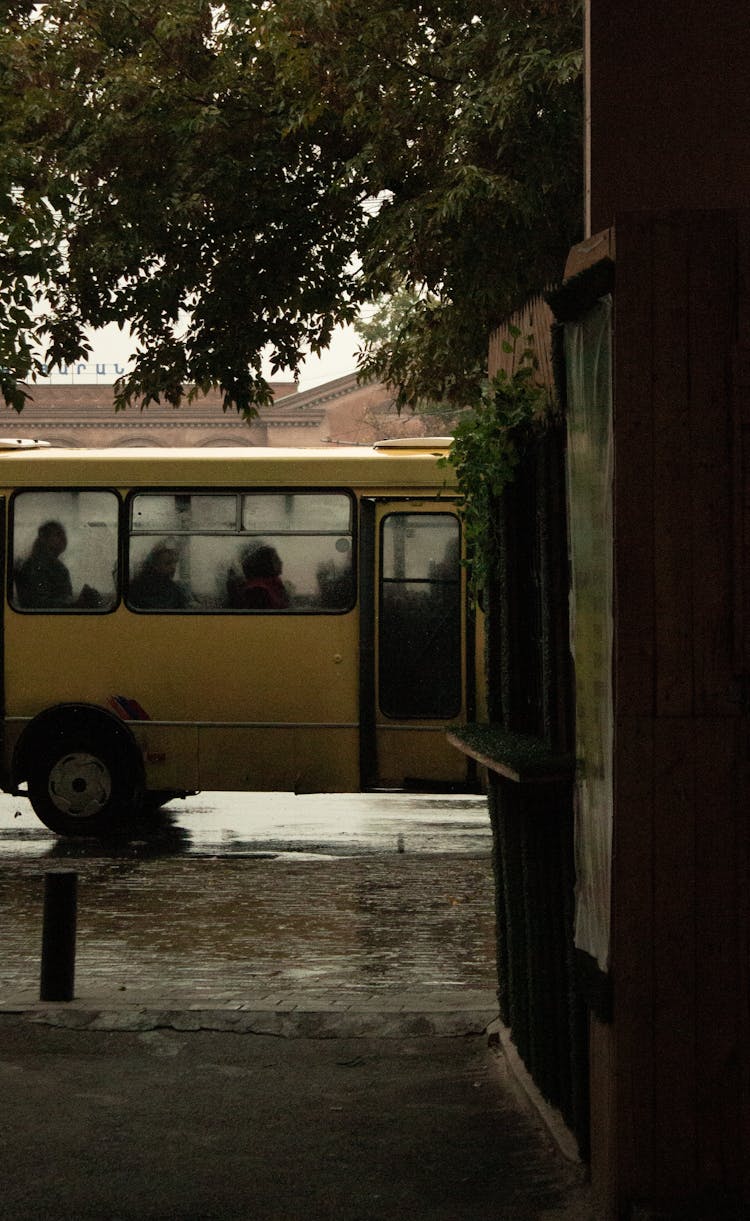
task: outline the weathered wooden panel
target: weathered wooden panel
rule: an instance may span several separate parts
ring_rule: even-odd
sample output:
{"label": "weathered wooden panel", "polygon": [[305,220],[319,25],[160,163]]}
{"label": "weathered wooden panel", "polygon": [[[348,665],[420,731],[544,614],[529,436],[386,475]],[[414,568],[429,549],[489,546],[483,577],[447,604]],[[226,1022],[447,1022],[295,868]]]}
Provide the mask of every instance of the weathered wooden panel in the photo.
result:
{"label": "weathered wooden panel", "polygon": [[598,1208],[597,1217],[608,1218],[615,1215],[618,1156],[616,1115],[617,1110],[615,1042],[612,1025],[599,1021],[592,1016],[590,1022],[590,1096],[592,1120],[590,1153],[591,1159],[591,1189]]}
{"label": "weathered wooden panel", "polygon": [[700,214],[690,223],[688,328],[690,451],[692,461],[687,479],[692,511],[686,526],[694,555],[691,605],[694,638],[692,662],[696,716],[738,713],[733,683],[733,574],[732,453],[733,427],[729,401],[729,372],[728,349],[733,332],[736,253],[736,221],[733,215]]}
{"label": "weathered wooden panel", "polygon": [[591,230],[610,225],[616,212],[639,209],[744,207],[750,197],[750,162],[747,156],[747,134],[750,123],[750,94],[747,89],[746,67],[750,54],[750,30],[746,5],[733,0],[716,0],[709,6],[696,0],[632,0],[626,5],[589,0],[591,27],[589,63],[590,138],[588,176],[591,195]]}
{"label": "weathered wooden panel", "polygon": [[614,674],[619,709],[623,715],[653,716],[655,695],[655,644],[653,636],[654,598],[654,540],[653,417],[651,403],[652,333],[650,300],[651,292],[651,227],[645,219],[629,218],[618,231],[618,247],[622,247],[616,269],[614,363],[614,425],[616,439],[614,461],[614,531],[617,542],[614,559],[616,633],[615,637]]}
{"label": "weathered wooden panel", "polygon": [[[646,1196],[654,1181],[653,1157],[655,1133],[654,1100],[654,1032],[653,1021],[654,945],[650,934],[654,926],[652,861],[654,798],[654,721],[650,718],[621,717],[615,727],[615,812],[613,855],[616,867],[616,884],[613,891],[612,970],[614,989],[613,1053],[616,1064],[616,1164],[612,1172],[625,1195]],[[620,882],[621,874],[627,875],[627,886]],[[598,1119],[592,1111],[592,1131]]]}
{"label": "weathered wooden panel", "polygon": [[748,1044],[742,1032],[740,980],[747,974],[748,962],[742,958],[740,937],[742,890],[738,819],[741,775],[748,767],[738,763],[750,748],[742,721],[721,719],[700,723],[696,737],[695,800],[696,813],[695,830],[696,885],[695,904],[696,989],[695,993],[696,1115],[699,1140],[697,1169],[699,1186],[703,1192],[719,1184],[740,1186],[743,1163],[741,1058]]}
{"label": "weathered wooden panel", "polygon": [[[610,1149],[619,1210],[638,1199],[675,1209],[748,1200],[750,1047],[748,912],[750,743],[741,708],[750,695],[750,632],[747,591],[750,562],[750,350],[743,338],[750,332],[750,311],[742,302],[750,282],[750,228],[746,219],[727,214],[673,214],[652,218],[624,218],[617,231],[615,434],[616,699],[613,912],[614,1018],[610,1051],[615,1074],[615,1136]],[[631,713],[653,708],[653,719]]]}
{"label": "weathered wooden panel", "polygon": [[592,235],[571,249],[567,258],[564,271],[564,281],[588,270],[595,262],[602,260],[614,261],[616,256],[615,239],[615,232],[614,228],[608,228]]}
{"label": "weathered wooden panel", "polygon": [[[739,823],[737,862],[739,905],[737,952],[739,965],[738,985],[736,989],[739,1012],[739,1045],[741,1052],[738,1074],[741,1093],[740,1117],[741,1200],[750,1205],[750,826],[747,815],[750,804],[750,720],[744,718],[738,726],[739,751],[735,753],[735,765],[738,784],[737,789],[737,808],[744,813]],[[740,767],[736,766],[739,755]]]}
{"label": "weathered wooden panel", "polygon": [[[520,357],[530,336],[538,365],[536,380],[552,391],[554,384],[552,360],[551,331],[553,320],[552,311],[541,295],[532,298],[503,325],[495,330],[490,337],[489,352],[489,372],[492,377],[502,369],[511,375],[519,365]],[[515,341],[510,333],[510,327],[518,327],[522,335]],[[511,345],[512,352],[503,351],[503,343]]]}
{"label": "weathered wooden panel", "polygon": [[[576,994],[573,937],[574,886],[573,809],[569,771],[549,782],[516,784],[505,774],[489,773],[489,799],[495,857],[498,966],[500,1012],[517,1050],[543,1096],[559,1110],[576,1135],[584,1157],[588,1147],[588,1057],[586,1016],[582,999]],[[513,735],[523,731],[557,754],[570,748],[572,740],[567,602],[567,553],[565,523],[563,436],[558,424],[538,436],[521,461],[514,486],[507,488],[496,509],[497,563],[486,601],[490,716]]]}
{"label": "weathered wooden panel", "polygon": [[699,736],[692,718],[658,718],[654,726],[653,951],[654,958],[653,997],[654,1033],[654,1162],[659,1195],[669,1199],[694,1192],[697,1154],[696,1109],[696,903],[697,889],[695,781]]}
{"label": "weathered wooden panel", "polygon": [[652,303],[653,355],[652,373],[654,521],[654,547],[656,698],[656,715],[690,715],[693,710],[693,660],[692,594],[694,589],[692,541],[690,527],[693,515],[693,495],[691,486],[692,450],[689,404],[688,261],[690,237],[681,219],[666,215],[653,222]]}
{"label": "weathered wooden panel", "polygon": [[[749,712],[750,681],[750,513],[740,511],[750,496],[750,213],[743,211],[738,216],[736,345],[732,394],[735,489],[735,528],[734,535],[735,567],[735,653],[737,694],[744,697],[744,714]],[[739,723],[731,763],[733,777],[736,783],[734,816],[737,824],[736,858],[737,898],[737,983],[733,988],[738,1008],[738,1043],[740,1054],[736,1070],[740,1090],[739,1125],[740,1188],[742,1200],[750,1204],[750,817],[750,722],[746,714]]]}
{"label": "weathered wooden panel", "polygon": [[637,1201],[675,1216],[745,1215],[750,1198],[750,609],[750,213],[666,213],[618,217],[615,300],[614,473],[615,661],[613,904],[611,967],[614,1002],[611,1028],[594,1027],[592,1043],[592,1179],[602,1188],[603,1216],[625,1215]]}
{"label": "weathered wooden panel", "polygon": [[749,696],[750,690],[742,691],[743,680],[750,672],[750,478],[745,477],[750,457],[750,213],[741,213],[738,217],[736,282],[737,290],[735,337],[732,354],[732,414],[734,537],[734,666],[737,688],[735,694],[738,699]]}

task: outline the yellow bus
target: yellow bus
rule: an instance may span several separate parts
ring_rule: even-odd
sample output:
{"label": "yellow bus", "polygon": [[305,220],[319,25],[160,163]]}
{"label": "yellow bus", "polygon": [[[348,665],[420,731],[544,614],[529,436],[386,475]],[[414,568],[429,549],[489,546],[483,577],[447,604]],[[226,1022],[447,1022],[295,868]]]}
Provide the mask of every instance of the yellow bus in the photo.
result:
{"label": "yellow bus", "polygon": [[199,790],[324,792],[390,788],[469,789],[476,786],[471,763],[445,741],[449,723],[475,717],[479,674],[476,627],[467,596],[452,468],[437,464],[449,441],[431,438],[363,447],[295,450],[257,448],[69,450],[32,442],[0,442],[0,503],[6,580],[2,628],[2,770],[0,788],[29,798],[39,819],[56,833],[98,835],[124,829],[135,815]]}

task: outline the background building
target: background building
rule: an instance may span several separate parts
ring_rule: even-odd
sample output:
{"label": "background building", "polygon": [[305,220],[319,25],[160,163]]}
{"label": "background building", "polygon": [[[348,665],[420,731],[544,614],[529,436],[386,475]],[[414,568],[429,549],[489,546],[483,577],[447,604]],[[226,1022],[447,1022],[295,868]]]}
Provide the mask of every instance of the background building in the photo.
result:
{"label": "background building", "polygon": [[307,447],[325,444],[364,444],[389,436],[424,435],[433,430],[428,419],[411,413],[397,414],[392,393],[380,383],[358,384],[355,372],[300,393],[293,382],[272,383],[276,401],[247,422],[233,410],[223,411],[218,391],[176,408],[166,404],[114,411],[112,384],[54,383],[41,382],[30,387],[32,396],[20,415],[4,404],[0,407],[0,437],[34,437],[67,447],[178,446],[266,446]]}

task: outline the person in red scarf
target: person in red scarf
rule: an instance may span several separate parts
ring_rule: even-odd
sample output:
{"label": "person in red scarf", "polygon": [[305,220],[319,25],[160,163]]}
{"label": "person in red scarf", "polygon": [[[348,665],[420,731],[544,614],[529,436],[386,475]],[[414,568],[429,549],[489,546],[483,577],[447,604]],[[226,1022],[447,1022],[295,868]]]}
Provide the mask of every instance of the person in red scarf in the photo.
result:
{"label": "person in red scarf", "polygon": [[234,609],[267,610],[283,610],[289,607],[289,596],[281,579],[282,561],[274,548],[266,544],[250,545],[244,552],[241,561],[243,576],[239,576],[234,570],[230,570],[227,585],[229,606]]}

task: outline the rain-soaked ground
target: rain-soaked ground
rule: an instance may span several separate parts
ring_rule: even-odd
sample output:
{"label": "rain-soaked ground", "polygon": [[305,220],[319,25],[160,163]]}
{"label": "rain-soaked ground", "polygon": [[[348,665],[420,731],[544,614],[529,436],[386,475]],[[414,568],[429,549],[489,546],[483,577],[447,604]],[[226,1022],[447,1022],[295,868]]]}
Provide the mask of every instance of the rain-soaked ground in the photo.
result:
{"label": "rain-soaked ground", "polygon": [[0,797],[0,911],[4,928],[0,958],[0,1000],[33,994],[38,985],[44,872],[71,869],[79,875],[76,995],[120,995],[123,1001],[144,1002],[158,992],[176,1002],[229,1001],[263,985],[282,992],[301,989],[376,993],[411,989],[494,990],[496,983],[490,825],[484,798],[471,796],[370,795],[204,794],[170,806],[151,826],[113,843],[56,838],[37,821],[26,801]]}
{"label": "rain-soaked ground", "polygon": [[[175,805],[151,827],[109,844],[56,839],[39,824],[25,803],[0,797],[0,1030],[4,1042],[0,1073],[11,1153],[4,1166],[2,1215],[28,1221],[170,1218],[357,1221],[494,1221],[498,1219],[592,1221],[579,1167],[564,1162],[519,1099],[506,1062],[486,1033],[496,1014],[491,836],[486,803],[476,797],[227,795],[206,794]],[[74,1003],[38,1004],[44,873],[62,870],[78,873],[78,949]]]}
{"label": "rain-soaked ground", "polygon": [[395,793],[321,794],[302,796],[286,793],[206,793],[170,804],[149,831],[106,846],[93,840],[59,839],[40,823],[26,800],[0,795],[0,863],[9,857],[52,856],[59,858],[124,854],[131,857],[186,855],[222,857],[293,854],[295,858],[389,853],[401,850],[412,853],[489,854],[491,841],[485,798],[477,796],[430,795]]}

